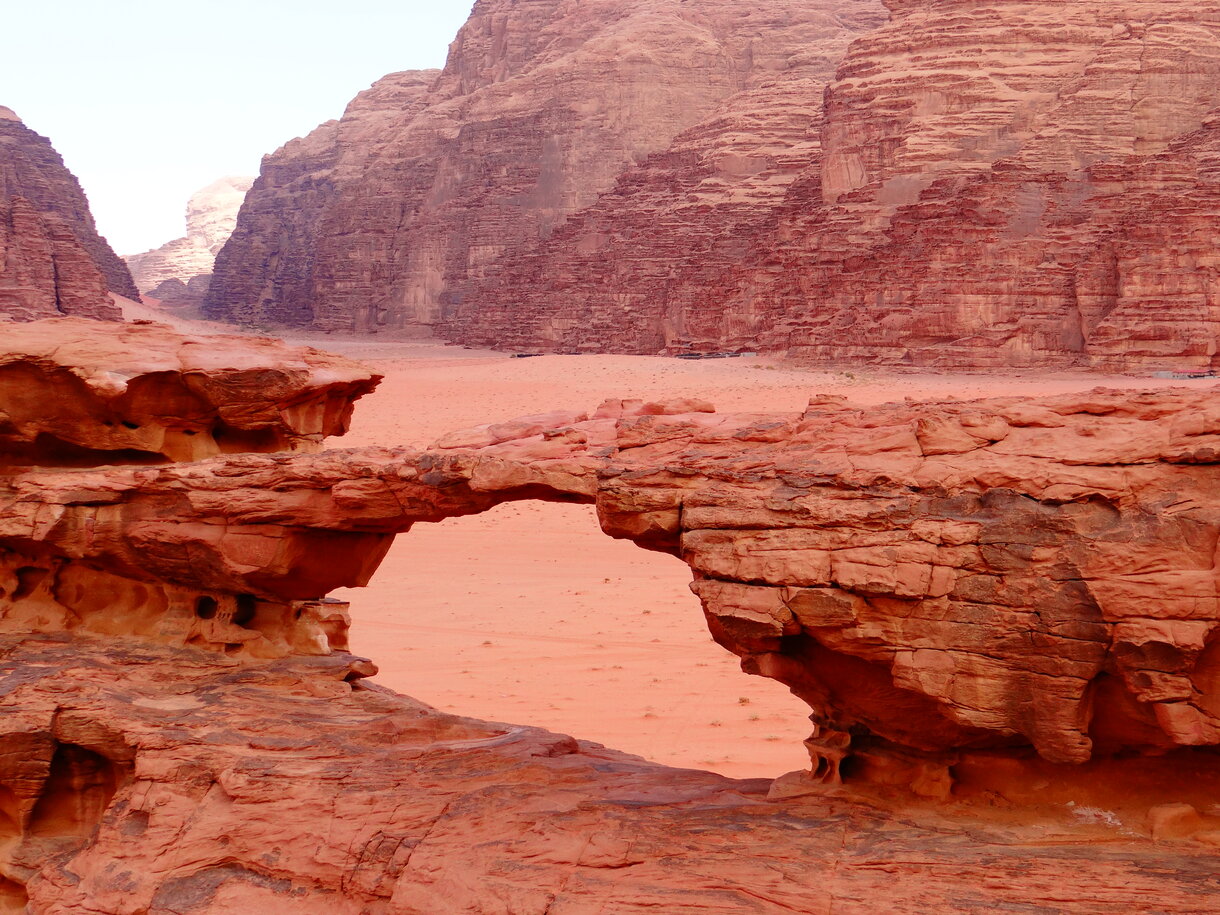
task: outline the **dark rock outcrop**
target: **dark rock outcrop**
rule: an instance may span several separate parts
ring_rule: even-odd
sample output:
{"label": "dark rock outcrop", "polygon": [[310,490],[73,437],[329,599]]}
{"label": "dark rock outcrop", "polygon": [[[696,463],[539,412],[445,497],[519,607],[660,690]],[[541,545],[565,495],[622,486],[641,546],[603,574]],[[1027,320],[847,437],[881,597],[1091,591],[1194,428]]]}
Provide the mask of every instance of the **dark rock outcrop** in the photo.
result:
{"label": "dark rock outcrop", "polygon": [[117,320],[122,316],[109,299],[107,291],[132,298],[139,296],[126,266],[96,230],[84,193],[48,140],[26,127],[8,108],[0,110],[0,313],[24,320],[63,314]]}

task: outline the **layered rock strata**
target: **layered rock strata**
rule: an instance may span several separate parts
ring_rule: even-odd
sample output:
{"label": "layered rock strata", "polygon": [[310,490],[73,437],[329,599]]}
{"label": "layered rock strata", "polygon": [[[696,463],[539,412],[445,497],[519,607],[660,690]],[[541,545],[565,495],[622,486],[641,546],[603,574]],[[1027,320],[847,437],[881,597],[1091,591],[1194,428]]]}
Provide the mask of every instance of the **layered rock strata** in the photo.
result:
{"label": "layered rock strata", "polygon": [[[881,22],[881,7],[871,0],[822,0],[815,4],[776,0],[746,5],[721,0],[575,3],[553,0],[522,3],[481,0],[456,38],[444,71],[427,82],[418,73],[392,74],[356,99],[342,118],[270,156],[219,259],[207,307],[211,316],[342,329],[417,328],[424,332],[453,315],[483,276],[517,260],[616,185],[620,176],[646,161],[642,194],[697,194],[694,207],[662,200],[674,223],[714,209],[715,225],[691,231],[690,241],[724,262],[738,255],[736,243],[719,244],[718,233],[752,231],[756,217],[796,174],[792,144],[802,150],[825,81],[849,39]],[[652,161],[690,127],[673,153]],[[666,250],[682,250],[688,241],[678,237]]]}
{"label": "layered rock strata", "polygon": [[[1220,518],[1210,503],[1220,459],[1220,391],[1096,392],[1083,396],[857,407],[817,396],[802,415],[716,415],[709,404],[608,401],[592,414],[554,413],[452,433],[428,448],[231,454],[166,466],[0,467],[0,907],[0,911],[162,913],[324,909],[339,912],[759,911],[916,912],[1031,907],[1083,913],[1125,908],[1202,912],[1218,889],[1211,860],[1220,839],[1216,644],[1220,614],[1214,565]],[[439,521],[521,498],[593,502],[606,533],[681,556],[690,565],[711,633],[751,671],[779,679],[812,705],[811,772],[749,783],[661,767],[557,734],[448,716],[367,683],[376,667],[347,653],[348,608],[324,597],[333,587],[367,582],[392,537],[420,521]],[[260,341],[208,371],[191,357],[201,342],[140,324],[113,335],[109,381],[158,377],[167,386],[202,372],[215,410],[249,411],[251,378],[312,371],[310,391],[328,392],[346,366],[305,351],[282,369],[245,364],[283,353]],[[37,354],[8,363],[99,385],[72,336],[85,322],[59,321],[58,370]],[[350,401],[373,382],[348,378],[347,405],[324,431],[342,431]],[[107,387],[54,389],[91,409]],[[987,812],[1014,802],[1035,805],[1021,817]],[[251,453],[282,442],[252,438]]]}
{"label": "layered rock strata", "polygon": [[[861,411],[835,400],[815,400],[803,416],[719,416],[692,405],[605,405],[597,416],[549,415],[453,435],[428,452],[376,449],[297,456],[242,455],[184,466],[20,473],[0,480],[0,537],[49,583],[81,564],[140,581],[198,590],[207,612],[258,618],[259,600],[285,606],[367,581],[393,535],[415,524],[480,511],[504,501],[526,498],[594,502],[607,533],[680,556],[691,566],[712,634],[753,672],[779,679],[810,704],[818,730],[809,747],[832,781],[840,758],[858,755],[862,767],[874,746],[902,748],[935,761],[946,791],[956,753],[1030,748],[1053,763],[1220,744],[1218,606],[1213,557],[1220,519],[1209,503],[1220,447],[1216,392],[1098,392],[1082,397],[895,405]],[[66,607],[75,626],[106,629],[108,614]]]}
{"label": "layered rock strata", "polygon": [[138,293],[125,266],[98,233],[80,185],[46,138],[27,128],[9,109],[0,109],[0,313],[22,321],[65,314],[121,321],[121,316],[107,295],[107,291],[138,299]]}
{"label": "layered rock strata", "polygon": [[[1045,4],[1017,0],[995,3],[890,1],[891,22],[853,43],[826,93],[816,151],[748,252],[731,269],[709,270],[689,293],[679,256],[670,275],[649,267],[651,247],[631,246],[638,203],[604,201],[590,236],[557,237],[534,252],[524,268],[506,270],[471,297],[452,335],[487,344],[502,334],[517,348],[595,349],[640,352],[761,348],[789,352],[821,362],[871,362],[959,367],[1066,364],[1115,369],[1212,369],[1220,333],[1214,313],[1214,254],[1208,229],[1217,219],[1217,47],[1220,6],[1103,3]],[[661,223],[657,251],[688,234],[697,212],[676,228]],[[700,254],[700,266],[714,268],[722,262]],[[601,267],[589,251],[601,247]]]}
{"label": "layered rock strata", "polygon": [[[766,342],[813,356],[925,364],[1018,365],[1066,363],[1125,368],[1211,368],[1218,334],[1212,310],[1211,249],[1198,233],[1217,213],[1215,142],[1220,6],[1085,3],[1068,6],[1012,2],[984,6],[963,3],[895,3],[891,24],[853,46],[828,94],[819,210],[805,210],[783,228],[787,243],[777,251],[778,280],[756,299]],[[981,65],[963,79],[963,54]]]}
{"label": "layered rock strata", "polygon": [[348,360],[306,348],[290,348],[277,340],[223,336],[181,336],[160,325],[141,323],[119,325],[64,318],[6,326],[0,361],[0,465],[79,465],[157,463],[197,459],[223,453],[251,451],[317,451],[324,437],[343,434],[347,429],[355,400],[375,387],[380,378]]}
{"label": "layered rock strata", "polygon": [[[124,259],[140,292],[166,301],[164,284],[177,282],[189,287],[203,277],[202,288],[197,288],[192,304],[201,304],[207,287],[206,278],[211,275],[216,255],[231,235],[244,197],[255,180],[251,177],[224,177],[197,191],[189,198],[186,209],[186,235],[150,251],[128,256]],[[184,300],[179,292],[179,303]]]}
{"label": "layered rock strata", "polygon": [[1087,790],[1071,794],[1084,816],[1073,816],[1060,795],[1036,824],[980,812],[820,797],[769,801],[767,781],[740,782],[697,771],[669,769],[558,734],[455,717],[348,678],[347,661],[341,657],[294,658],[257,665],[128,639],[0,634],[0,687],[8,711],[0,725],[0,836],[0,911],[54,914],[314,912],[432,915],[467,912],[742,913],[840,912],[848,914],[1042,910],[1083,915],[1109,910],[1196,913],[1210,910],[1217,891],[1213,847],[1175,840],[1149,842],[1141,810],[1089,807]]}

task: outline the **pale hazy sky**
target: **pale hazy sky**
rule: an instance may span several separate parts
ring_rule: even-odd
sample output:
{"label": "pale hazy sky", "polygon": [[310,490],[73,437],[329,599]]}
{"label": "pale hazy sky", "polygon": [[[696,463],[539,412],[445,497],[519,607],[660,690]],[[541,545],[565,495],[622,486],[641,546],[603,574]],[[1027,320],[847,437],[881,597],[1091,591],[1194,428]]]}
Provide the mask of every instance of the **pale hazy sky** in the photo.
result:
{"label": "pale hazy sky", "polygon": [[30,128],[48,137],[84,187],[100,230],[119,254],[137,253],[184,234],[183,212],[189,193],[225,175],[257,175],[261,156],[326,120],[337,117],[355,94],[389,71],[443,66],[448,45],[473,6],[473,0],[214,0],[190,3],[168,0],[14,0],[3,12],[4,49],[0,54],[0,104],[12,108]]}

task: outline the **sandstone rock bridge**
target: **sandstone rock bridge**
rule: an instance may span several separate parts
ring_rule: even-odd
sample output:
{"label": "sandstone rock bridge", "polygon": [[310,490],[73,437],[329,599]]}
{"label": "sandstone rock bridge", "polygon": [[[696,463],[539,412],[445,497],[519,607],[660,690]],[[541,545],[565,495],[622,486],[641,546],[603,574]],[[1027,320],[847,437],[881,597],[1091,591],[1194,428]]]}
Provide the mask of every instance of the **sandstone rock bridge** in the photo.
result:
{"label": "sandstone rock bridge", "polygon": [[[759,824],[746,784],[636,764],[553,735],[452,718],[360,684],[376,667],[346,653],[347,608],[325,597],[333,588],[366,584],[396,533],[522,498],[593,503],[606,533],[685,560],[713,636],[751,671],[781,681],[812,707],[811,770],[771,795],[810,794],[847,782],[897,785],[942,800],[965,784],[999,786],[1017,770],[1080,785],[1113,764],[1163,783],[1167,765],[1191,782],[1180,798],[1213,797],[1220,782],[1220,605],[1215,558],[1220,532],[1220,398],[1217,391],[1094,392],[1084,396],[854,407],[835,397],[814,397],[801,415],[717,415],[708,404],[608,401],[591,414],[548,414],[451,434],[425,450],[393,448],[317,451],[322,436],[344,431],[353,400],[376,380],[329,356],[280,353],[296,372],[191,362],[191,348],[157,328],[127,328],[127,344],[151,359],[173,409],[149,412],[155,398],[130,396],[150,375],[82,366],[66,345],[0,368],[0,437],[15,444],[0,480],[0,693],[14,710],[0,729],[0,834],[14,839],[0,856],[1,888],[16,905],[42,898],[38,911],[197,911],[283,896],[354,911],[545,911],[567,891],[554,868],[633,867],[669,854],[652,814],[610,828],[604,811],[523,851],[486,821],[488,790],[520,779],[579,794],[604,783],[587,766],[609,755],[622,797],[721,813],[720,826],[749,820],[759,843],[730,899],[758,875],[783,820]],[[486,840],[500,850],[463,870],[414,853],[457,804],[466,806],[462,829],[434,854]],[[1215,890],[1183,855],[1167,880],[1186,912],[1195,893]],[[928,911],[952,891],[933,880],[920,903],[894,889],[890,911]],[[1139,847],[1089,866],[1119,869],[1130,889]],[[799,911],[780,892],[731,911]],[[274,378],[273,408],[233,409]],[[653,893],[677,913],[666,894],[692,875],[685,863],[676,883],[653,874]],[[1075,868],[1044,848],[1021,866]],[[185,441],[215,456],[172,464]],[[429,783],[435,800],[385,801]],[[599,900],[617,892],[602,884],[570,897]],[[979,908],[1009,897],[993,886],[977,898]],[[513,874],[495,870],[506,860],[534,862]],[[474,777],[458,758],[501,773]],[[122,908],[126,892],[145,900],[143,908]],[[255,442],[296,451],[245,452]],[[706,844],[694,839],[683,855],[705,855]],[[205,899],[204,908],[173,908],[186,898]],[[43,410],[27,409],[38,384]]]}

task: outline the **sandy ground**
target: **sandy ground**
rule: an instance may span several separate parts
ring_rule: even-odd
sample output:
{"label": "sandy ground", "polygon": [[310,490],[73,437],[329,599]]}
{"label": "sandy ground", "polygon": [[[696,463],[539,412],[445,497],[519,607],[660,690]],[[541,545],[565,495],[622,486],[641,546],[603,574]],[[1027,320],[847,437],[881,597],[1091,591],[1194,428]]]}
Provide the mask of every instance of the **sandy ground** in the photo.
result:
{"label": "sandy ground", "polygon": [[[684,563],[602,535],[591,507],[517,502],[480,515],[419,526],[399,538],[369,587],[334,594],[353,603],[353,649],[380,664],[379,683],[450,711],[493,720],[539,725],[677,766],[707,768],[738,777],[773,776],[808,765],[801,741],[810,733],[806,707],[776,682],[743,675],[735,658],[710,641]],[[917,398],[964,398],[1086,390],[1098,386],[1143,388],[1184,382],[1066,373],[1034,373],[1012,376],[907,374],[867,370],[808,372],[789,369],[759,357],[698,361],[626,356],[547,356],[525,359],[425,342],[393,342],[299,335],[291,339],[364,360],[386,376],[378,391],[358,404],[351,434],[331,442],[332,448],[380,444],[425,445],[447,431],[554,409],[591,409],[606,397],[704,397],[726,411],[799,411],[816,392],[841,393],[862,404]],[[218,329],[190,322],[188,333]]]}

